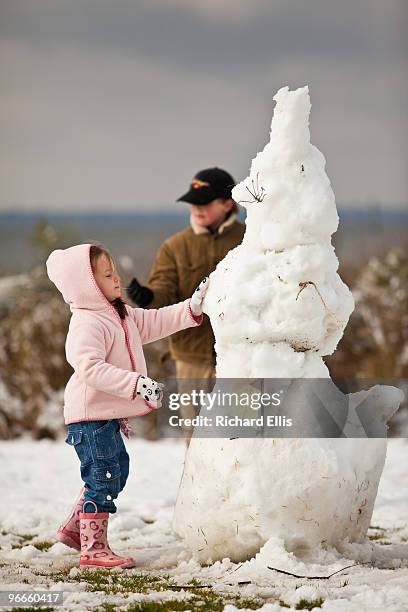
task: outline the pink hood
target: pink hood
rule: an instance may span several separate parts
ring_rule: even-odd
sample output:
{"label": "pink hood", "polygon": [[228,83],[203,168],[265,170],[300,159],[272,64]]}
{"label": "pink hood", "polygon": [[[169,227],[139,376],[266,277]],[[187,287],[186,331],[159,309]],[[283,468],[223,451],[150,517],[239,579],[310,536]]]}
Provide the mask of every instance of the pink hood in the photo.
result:
{"label": "pink hood", "polygon": [[81,244],[62,250],[56,250],[51,253],[46,263],[48,276],[61,293],[66,303],[70,305],[71,311],[76,308],[85,308],[89,310],[96,311],[112,308],[109,302],[100,290],[96,283],[92,270],[90,260],[90,244]]}

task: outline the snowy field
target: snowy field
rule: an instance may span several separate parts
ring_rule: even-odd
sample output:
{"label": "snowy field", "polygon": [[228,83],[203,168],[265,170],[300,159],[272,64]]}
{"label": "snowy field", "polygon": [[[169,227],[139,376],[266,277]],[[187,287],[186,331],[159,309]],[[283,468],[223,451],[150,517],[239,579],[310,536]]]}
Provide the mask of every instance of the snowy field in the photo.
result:
{"label": "snowy field", "polygon": [[[0,454],[2,468],[3,502],[0,506],[1,530],[1,589],[43,589],[64,590],[64,610],[208,610],[231,610],[244,607],[272,612],[280,610],[312,609],[314,605],[326,611],[335,612],[368,610],[401,612],[408,609],[408,439],[394,439],[389,441],[387,458],[368,539],[363,545],[344,545],[341,554],[333,550],[317,551],[309,558],[297,559],[283,550],[279,541],[270,541],[253,560],[240,564],[233,564],[228,559],[203,567],[193,560],[183,544],[172,534],[171,520],[184,460],[184,443],[171,440],[148,442],[133,438],[128,444],[132,465],[128,484],[118,501],[118,513],[110,520],[111,547],[118,552],[135,555],[136,569],[107,571],[81,571],[77,569],[79,554],[54,541],[55,531],[67,512],[80,484],[77,461],[71,449],[62,442],[19,440],[1,443]],[[268,566],[303,576],[326,576],[353,563],[357,565],[324,580],[297,578],[272,570]],[[197,588],[197,583],[211,587],[207,589]]]}

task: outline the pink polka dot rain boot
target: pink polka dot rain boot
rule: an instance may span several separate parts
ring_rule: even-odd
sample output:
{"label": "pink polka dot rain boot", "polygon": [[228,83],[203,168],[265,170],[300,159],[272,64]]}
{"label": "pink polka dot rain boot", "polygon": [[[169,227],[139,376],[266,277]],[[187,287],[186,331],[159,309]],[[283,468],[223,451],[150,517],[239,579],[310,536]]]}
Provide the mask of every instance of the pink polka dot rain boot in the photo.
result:
{"label": "pink polka dot rain boot", "polygon": [[81,514],[84,500],[84,486],[80,491],[79,495],[74,504],[66,520],[59,526],[57,534],[57,540],[66,545],[79,551],[81,549],[80,540],[80,512]]}
{"label": "pink polka dot rain boot", "polygon": [[131,557],[121,557],[112,552],[107,541],[107,536],[109,513],[105,512],[85,513],[80,512],[80,536],[81,546],[80,567],[98,567],[111,568],[115,567],[130,568],[135,567],[135,560]]}

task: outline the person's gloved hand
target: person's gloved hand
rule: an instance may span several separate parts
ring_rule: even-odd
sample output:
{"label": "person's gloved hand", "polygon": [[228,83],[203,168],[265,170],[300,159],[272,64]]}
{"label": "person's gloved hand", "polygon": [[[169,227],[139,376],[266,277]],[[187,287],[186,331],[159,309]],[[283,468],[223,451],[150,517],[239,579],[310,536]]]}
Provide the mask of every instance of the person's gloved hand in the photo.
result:
{"label": "person's gloved hand", "polygon": [[190,300],[190,308],[194,316],[199,316],[203,313],[202,302],[203,300],[209,285],[209,280],[206,276],[200,283],[194,292]]}
{"label": "person's gloved hand", "polygon": [[142,397],[149,405],[155,409],[160,408],[163,397],[163,391],[164,385],[146,376],[140,375],[137,382],[136,389],[136,394]]}
{"label": "person's gloved hand", "polygon": [[147,287],[141,285],[135,277],[134,277],[127,288],[127,295],[134,303],[143,308],[151,302],[154,296],[152,290]]}

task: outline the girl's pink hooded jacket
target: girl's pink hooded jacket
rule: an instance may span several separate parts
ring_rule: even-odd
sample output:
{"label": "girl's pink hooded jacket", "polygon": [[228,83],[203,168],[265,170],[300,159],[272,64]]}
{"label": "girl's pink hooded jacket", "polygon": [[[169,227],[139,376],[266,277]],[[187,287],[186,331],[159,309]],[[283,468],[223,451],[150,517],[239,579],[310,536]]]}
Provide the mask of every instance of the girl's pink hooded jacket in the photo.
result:
{"label": "girl's pink hooded jacket", "polygon": [[47,274],[62,294],[72,313],[66,343],[66,358],[75,371],[65,389],[64,414],[65,424],[87,420],[101,420],[145,415],[153,409],[136,393],[137,380],[141,374],[146,375],[147,371],[142,346],[186,328],[200,325],[204,317],[194,317],[190,309],[189,300],[158,309],[146,309],[126,307],[129,316],[122,321],[117,312],[97,286],[90,263],[90,244],[81,244],[67,249],[53,251],[47,261]]}

